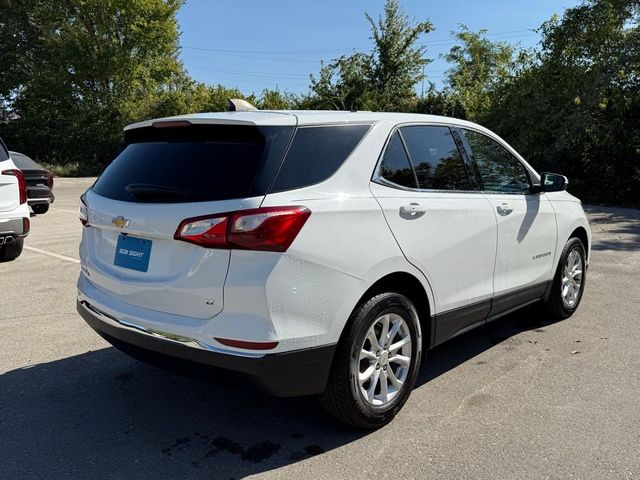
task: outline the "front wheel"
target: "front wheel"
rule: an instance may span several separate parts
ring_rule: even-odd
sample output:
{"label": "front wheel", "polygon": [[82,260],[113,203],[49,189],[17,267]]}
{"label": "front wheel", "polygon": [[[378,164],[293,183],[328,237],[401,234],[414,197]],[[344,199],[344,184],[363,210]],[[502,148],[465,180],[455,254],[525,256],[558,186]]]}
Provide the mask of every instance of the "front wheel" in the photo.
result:
{"label": "front wheel", "polygon": [[378,428],[390,422],[406,402],[414,386],[420,365],[422,346],[421,330],[417,312],[411,301],[403,295],[395,293],[384,293],[375,296],[358,307],[352,314],[344,337],[338,346],[327,388],[321,398],[322,405],[331,416],[353,427],[367,429]]}
{"label": "front wheel", "polygon": [[575,237],[568,240],[563,250],[548,298],[544,302],[544,306],[548,313],[554,317],[560,319],[564,319],[569,317],[577,310],[583,294],[586,280],[586,255],[585,248],[581,240]]}

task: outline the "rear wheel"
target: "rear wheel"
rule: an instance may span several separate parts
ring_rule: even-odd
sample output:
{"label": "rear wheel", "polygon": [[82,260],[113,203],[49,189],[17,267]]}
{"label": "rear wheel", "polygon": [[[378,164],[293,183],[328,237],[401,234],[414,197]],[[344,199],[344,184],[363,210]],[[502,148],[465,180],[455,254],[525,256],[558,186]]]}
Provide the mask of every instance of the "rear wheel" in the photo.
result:
{"label": "rear wheel", "polygon": [[19,257],[23,249],[24,239],[20,238],[19,239],[15,239],[12,243],[6,244],[0,247],[0,261],[9,261],[14,260]]}
{"label": "rear wheel", "polygon": [[31,207],[34,213],[37,214],[42,214],[46,213],[49,209],[49,204],[47,203],[42,203],[38,204],[33,204]]}
{"label": "rear wheel", "polygon": [[544,306],[548,313],[557,318],[562,319],[567,318],[573,314],[577,309],[581,300],[586,280],[586,255],[585,248],[581,240],[577,238],[570,238],[564,247],[549,296],[544,302]]}
{"label": "rear wheel", "polygon": [[416,310],[410,300],[398,293],[385,293],[376,296],[360,306],[353,312],[346,334],[338,346],[327,388],[321,398],[322,405],[331,416],[354,427],[368,429],[381,427],[391,421],[407,400],[414,386],[419,369],[422,350],[420,325]]}

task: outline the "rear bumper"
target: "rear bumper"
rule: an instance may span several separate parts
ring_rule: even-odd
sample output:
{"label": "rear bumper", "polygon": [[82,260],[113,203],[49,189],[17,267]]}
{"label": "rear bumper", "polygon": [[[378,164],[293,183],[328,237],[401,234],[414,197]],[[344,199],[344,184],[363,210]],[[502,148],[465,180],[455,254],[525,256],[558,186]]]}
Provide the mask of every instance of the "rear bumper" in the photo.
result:
{"label": "rear bumper", "polygon": [[55,198],[50,188],[46,186],[27,186],[28,205],[43,203],[54,203]]}
{"label": "rear bumper", "polygon": [[4,244],[19,238],[23,238],[27,236],[29,230],[28,229],[29,222],[22,218],[15,218],[4,220],[0,219],[0,245]]}
{"label": "rear bumper", "polygon": [[196,377],[236,386],[255,388],[271,396],[286,397],[320,394],[325,389],[336,345],[329,345],[288,352],[255,356],[244,356],[226,352],[214,351],[199,344],[193,339],[178,337],[169,338],[158,332],[151,332],[121,321],[101,311],[84,300],[77,302],[77,310],[82,317],[94,330],[115,347],[137,359],[165,369]]}

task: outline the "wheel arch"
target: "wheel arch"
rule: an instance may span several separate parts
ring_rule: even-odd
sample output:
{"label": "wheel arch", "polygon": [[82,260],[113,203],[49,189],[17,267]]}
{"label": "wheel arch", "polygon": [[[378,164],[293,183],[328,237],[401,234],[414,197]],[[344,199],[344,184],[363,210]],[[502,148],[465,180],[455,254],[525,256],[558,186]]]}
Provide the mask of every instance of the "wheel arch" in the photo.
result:
{"label": "wheel arch", "polygon": [[587,263],[589,260],[589,254],[590,250],[589,239],[586,229],[581,226],[579,226],[573,230],[569,237],[569,238],[576,238],[580,239],[584,246],[585,250],[585,254],[587,257]]}
{"label": "wheel arch", "polygon": [[[401,271],[397,271],[383,276],[376,281],[363,293],[354,307],[353,311],[372,297],[378,294],[386,292],[393,292],[401,294],[407,297],[414,305],[417,311],[421,329],[423,350],[425,352],[430,348],[433,343],[433,336],[435,329],[432,305],[426,290],[422,283],[417,277],[410,273]],[[340,337],[340,342],[346,333],[349,322],[346,323]]]}

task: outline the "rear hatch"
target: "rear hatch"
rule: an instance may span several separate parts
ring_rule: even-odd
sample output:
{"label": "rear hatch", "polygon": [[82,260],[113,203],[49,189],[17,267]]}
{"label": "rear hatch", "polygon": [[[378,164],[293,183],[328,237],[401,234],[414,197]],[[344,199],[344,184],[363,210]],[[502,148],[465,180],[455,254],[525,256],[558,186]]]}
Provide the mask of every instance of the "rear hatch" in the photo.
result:
{"label": "rear hatch", "polygon": [[159,311],[205,319],[215,315],[223,309],[223,289],[229,263],[230,250],[207,248],[173,239],[177,229],[183,219],[259,207],[278,169],[293,133],[292,126],[264,127],[245,125],[187,125],[168,127],[149,126],[127,131],[123,149],[84,197],[88,223],[84,230],[81,255],[88,278],[98,289],[128,304]]}
{"label": "rear hatch", "polygon": [[29,187],[44,187],[49,188],[49,180],[50,176],[47,172],[43,171],[23,170],[22,171],[25,177],[26,185]]}
{"label": "rear hatch", "polygon": [[51,175],[47,170],[43,168],[36,162],[27,156],[17,152],[10,152],[11,157],[15,165],[23,172],[27,186],[30,187],[43,186],[49,188]]}

